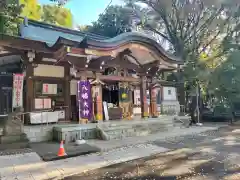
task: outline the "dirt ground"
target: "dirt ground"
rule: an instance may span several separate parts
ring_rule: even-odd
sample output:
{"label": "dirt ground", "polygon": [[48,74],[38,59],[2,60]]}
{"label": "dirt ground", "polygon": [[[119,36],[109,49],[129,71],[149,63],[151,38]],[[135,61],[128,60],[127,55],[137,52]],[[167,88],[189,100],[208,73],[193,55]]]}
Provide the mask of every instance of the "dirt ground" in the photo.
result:
{"label": "dirt ground", "polygon": [[143,180],[216,180],[240,180],[240,127],[226,127],[216,131],[211,131],[193,136],[186,136],[173,138],[155,142],[154,144],[171,149],[169,152],[148,157],[141,159],[115,165],[84,173],[64,179],[67,180]]}

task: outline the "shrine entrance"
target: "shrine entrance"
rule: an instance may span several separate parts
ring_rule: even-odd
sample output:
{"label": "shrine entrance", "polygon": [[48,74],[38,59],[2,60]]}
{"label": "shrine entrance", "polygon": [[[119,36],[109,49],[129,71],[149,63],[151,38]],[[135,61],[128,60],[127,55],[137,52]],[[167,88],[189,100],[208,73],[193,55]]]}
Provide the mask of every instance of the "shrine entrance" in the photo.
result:
{"label": "shrine entrance", "polygon": [[[104,102],[110,104],[109,109],[109,115],[112,107],[115,111],[110,119],[130,119],[135,114],[139,114],[140,118],[158,117],[157,108],[155,81],[164,79],[164,72],[169,71],[175,71],[180,72],[183,64],[182,60],[166,52],[155,40],[143,34],[132,32],[122,34],[114,38],[101,37],[97,35],[80,33],[79,32],[56,27],[42,23],[32,22],[29,20],[23,22],[22,31],[24,36],[20,37],[2,36],[0,43],[1,48],[12,53],[18,53],[24,62],[25,76],[25,95],[23,108],[25,112],[29,112],[28,122],[32,124],[37,124],[47,122],[50,118],[51,122],[66,121],[66,122],[77,121],[81,123],[95,122],[104,120],[104,115],[103,106]],[[50,109],[54,110],[46,113],[46,117],[42,118],[39,112],[37,114],[39,118],[33,118],[34,112],[44,111]],[[42,36],[41,39],[36,38],[39,32],[45,33],[52,36]],[[87,91],[82,89],[83,86],[88,86]],[[51,46],[48,46],[50,40],[52,42]],[[122,109],[117,112],[117,108]],[[35,32],[30,31],[34,28]]]}
{"label": "shrine entrance", "polygon": [[119,88],[118,84],[120,83],[117,82],[109,82],[108,84],[104,85],[103,85],[102,89],[102,93],[103,101],[107,102],[111,107],[115,107],[119,106]]}
{"label": "shrine entrance", "polygon": [[119,83],[116,81],[109,81],[104,85],[102,87],[102,96],[104,105],[108,108],[103,108],[104,111],[108,111],[108,117],[106,117],[105,112],[103,112],[104,121],[105,119],[106,121],[109,117],[109,120],[115,120],[122,119],[122,110],[123,109],[119,108]]}

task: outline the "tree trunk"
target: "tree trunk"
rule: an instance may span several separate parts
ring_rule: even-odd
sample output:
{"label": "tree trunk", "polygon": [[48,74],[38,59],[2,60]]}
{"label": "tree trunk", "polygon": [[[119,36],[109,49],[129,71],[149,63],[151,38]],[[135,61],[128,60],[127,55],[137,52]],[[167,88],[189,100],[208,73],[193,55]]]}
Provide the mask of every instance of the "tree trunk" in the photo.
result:
{"label": "tree trunk", "polygon": [[232,125],[235,120],[235,115],[232,101],[230,104],[230,105],[231,119],[230,117],[229,124]]}
{"label": "tree trunk", "polygon": [[235,116],[234,111],[231,110],[231,116],[229,124],[232,125],[233,124],[235,120]]}

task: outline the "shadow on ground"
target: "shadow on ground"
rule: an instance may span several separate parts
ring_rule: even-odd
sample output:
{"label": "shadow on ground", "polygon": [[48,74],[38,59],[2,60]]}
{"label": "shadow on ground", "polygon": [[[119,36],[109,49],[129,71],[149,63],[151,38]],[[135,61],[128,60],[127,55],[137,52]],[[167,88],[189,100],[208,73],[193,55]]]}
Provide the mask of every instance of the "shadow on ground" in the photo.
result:
{"label": "shadow on ground", "polygon": [[172,146],[175,150],[141,159],[119,164],[80,174],[76,176],[65,178],[65,180],[108,180],[112,179],[119,180],[185,180],[221,180],[219,179],[228,180],[240,180],[240,155],[239,151],[240,145],[240,130],[235,127],[229,127],[216,131],[210,131],[191,138],[190,136],[183,138],[179,137],[171,141],[173,142],[155,142],[155,143],[165,147]]}

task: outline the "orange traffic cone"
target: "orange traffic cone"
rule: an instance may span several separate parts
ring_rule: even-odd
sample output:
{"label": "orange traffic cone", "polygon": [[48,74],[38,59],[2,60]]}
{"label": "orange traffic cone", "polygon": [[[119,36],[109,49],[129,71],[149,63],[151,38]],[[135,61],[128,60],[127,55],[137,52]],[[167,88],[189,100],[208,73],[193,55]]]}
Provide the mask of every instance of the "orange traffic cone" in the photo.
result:
{"label": "orange traffic cone", "polygon": [[68,155],[65,153],[64,145],[63,141],[61,141],[59,150],[58,155],[60,157]]}

